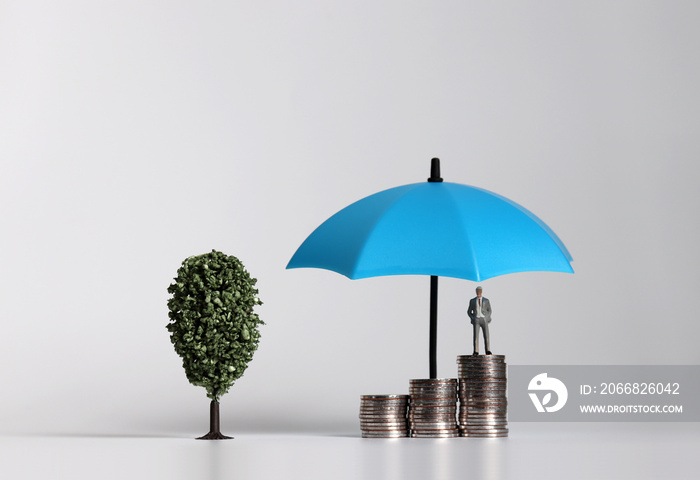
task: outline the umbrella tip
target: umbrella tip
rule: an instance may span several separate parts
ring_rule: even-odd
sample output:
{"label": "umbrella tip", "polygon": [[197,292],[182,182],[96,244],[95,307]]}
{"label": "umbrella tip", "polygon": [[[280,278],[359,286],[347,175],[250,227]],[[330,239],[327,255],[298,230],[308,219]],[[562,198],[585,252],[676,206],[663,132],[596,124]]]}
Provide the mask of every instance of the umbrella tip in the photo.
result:
{"label": "umbrella tip", "polygon": [[444,180],[440,176],[440,162],[439,158],[432,158],[431,163],[431,175],[429,179],[428,177],[428,182],[441,182]]}

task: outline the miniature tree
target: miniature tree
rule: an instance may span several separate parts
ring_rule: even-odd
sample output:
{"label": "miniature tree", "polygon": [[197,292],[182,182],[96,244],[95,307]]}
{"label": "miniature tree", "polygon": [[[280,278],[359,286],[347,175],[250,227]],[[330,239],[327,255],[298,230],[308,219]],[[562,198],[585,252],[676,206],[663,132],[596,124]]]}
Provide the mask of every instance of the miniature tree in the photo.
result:
{"label": "miniature tree", "polygon": [[167,327],[176,352],[182,358],[186,376],[191,384],[205,388],[210,399],[210,432],[199,439],[223,439],[232,438],[221,434],[219,423],[219,400],[243,374],[257,349],[260,336],[258,326],[264,324],[253,311],[254,306],[263,304],[257,297],[258,291],[255,287],[257,280],[251,277],[239,259],[214,250],[209,253],[185,259],[168,291],[172,296],[168,301],[170,323]]}

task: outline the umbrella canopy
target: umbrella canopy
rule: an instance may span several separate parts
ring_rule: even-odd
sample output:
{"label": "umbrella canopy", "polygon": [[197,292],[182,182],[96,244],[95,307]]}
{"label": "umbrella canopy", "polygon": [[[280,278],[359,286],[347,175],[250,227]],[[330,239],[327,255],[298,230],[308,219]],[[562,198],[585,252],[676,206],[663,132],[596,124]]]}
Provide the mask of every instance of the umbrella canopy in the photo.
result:
{"label": "umbrella canopy", "polygon": [[557,235],[541,220],[528,210],[507,198],[477,187],[445,182],[440,177],[439,159],[433,158],[428,183],[417,183],[393,188],[371,195],[348,206],[325,221],[304,241],[288,263],[287,268],[313,267],[334,271],[353,279],[390,275],[430,275],[430,378],[437,378],[436,357],[438,275],[478,281],[505,274],[529,271],[574,272],[570,264],[572,257]]}
{"label": "umbrella canopy", "polygon": [[548,226],[528,210],[504,197],[480,188],[447,182],[423,182],[389,189],[364,198],[338,212],[317,228],[300,246],[286,268],[314,267],[331,270],[353,279],[389,275],[425,275],[446,276],[478,281],[505,274],[528,271],[573,272],[570,263],[572,257],[562,242]]}

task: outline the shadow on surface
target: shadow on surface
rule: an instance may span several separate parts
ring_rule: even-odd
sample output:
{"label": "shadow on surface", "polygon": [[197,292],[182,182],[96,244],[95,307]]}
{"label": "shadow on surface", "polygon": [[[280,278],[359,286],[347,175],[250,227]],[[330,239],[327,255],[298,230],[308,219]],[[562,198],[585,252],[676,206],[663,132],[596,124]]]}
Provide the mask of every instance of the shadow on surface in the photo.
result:
{"label": "shadow on surface", "polygon": [[14,436],[33,437],[60,438],[81,438],[104,439],[185,439],[194,439],[194,436],[190,437],[183,435],[150,434],[109,433],[78,433],[72,432],[70,433],[43,433],[17,434]]}

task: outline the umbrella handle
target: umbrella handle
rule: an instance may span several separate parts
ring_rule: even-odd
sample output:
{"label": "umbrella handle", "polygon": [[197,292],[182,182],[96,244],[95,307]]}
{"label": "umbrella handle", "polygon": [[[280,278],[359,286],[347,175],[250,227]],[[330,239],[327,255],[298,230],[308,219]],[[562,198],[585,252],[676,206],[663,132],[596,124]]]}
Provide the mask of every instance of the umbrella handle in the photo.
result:
{"label": "umbrella handle", "polygon": [[438,276],[430,276],[430,328],[429,351],[429,357],[430,379],[437,379],[437,317],[438,295]]}

